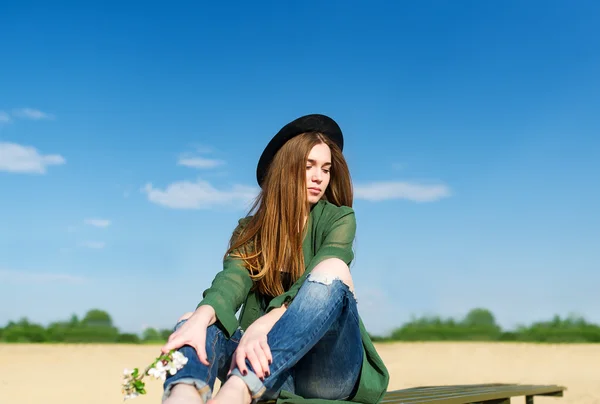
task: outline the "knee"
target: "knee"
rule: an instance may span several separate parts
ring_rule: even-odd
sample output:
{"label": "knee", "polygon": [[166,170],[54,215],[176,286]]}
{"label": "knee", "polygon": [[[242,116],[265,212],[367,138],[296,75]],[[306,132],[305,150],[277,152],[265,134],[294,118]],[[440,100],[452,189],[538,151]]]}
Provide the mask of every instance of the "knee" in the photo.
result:
{"label": "knee", "polygon": [[319,263],[311,272],[311,280],[327,284],[330,284],[333,280],[338,279],[347,285],[352,292],[354,288],[352,277],[349,268],[345,262],[337,258],[329,258]]}
{"label": "knee", "polygon": [[184,314],[176,321],[179,322],[180,322],[180,321],[189,319],[193,314],[193,312],[188,312]]}

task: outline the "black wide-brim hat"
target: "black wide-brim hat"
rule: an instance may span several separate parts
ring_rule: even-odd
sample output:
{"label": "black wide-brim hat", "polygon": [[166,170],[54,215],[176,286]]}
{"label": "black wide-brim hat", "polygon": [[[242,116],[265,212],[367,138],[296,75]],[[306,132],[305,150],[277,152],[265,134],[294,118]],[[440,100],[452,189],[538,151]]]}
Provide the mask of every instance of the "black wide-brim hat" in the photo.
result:
{"label": "black wide-brim hat", "polygon": [[286,142],[297,135],[307,132],[318,132],[322,133],[329,138],[342,150],[344,141],[342,132],[338,124],[331,118],[325,115],[319,114],[310,114],[298,118],[290,122],[280,129],[267,145],[260,157],[257,167],[257,183],[261,186],[269,166],[275,155]]}

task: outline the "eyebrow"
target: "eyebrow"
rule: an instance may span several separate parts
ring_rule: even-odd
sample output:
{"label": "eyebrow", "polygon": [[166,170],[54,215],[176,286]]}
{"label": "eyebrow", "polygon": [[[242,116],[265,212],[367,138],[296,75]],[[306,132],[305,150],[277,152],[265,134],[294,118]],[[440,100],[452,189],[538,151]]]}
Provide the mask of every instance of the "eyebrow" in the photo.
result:
{"label": "eyebrow", "polygon": [[[312,159],[308,159],[308,162],[312,164],[316,164],[317,163],[316,160]],[[331,166],[332,164],[331,162],[327,162],[322,165],[324,166]]]}

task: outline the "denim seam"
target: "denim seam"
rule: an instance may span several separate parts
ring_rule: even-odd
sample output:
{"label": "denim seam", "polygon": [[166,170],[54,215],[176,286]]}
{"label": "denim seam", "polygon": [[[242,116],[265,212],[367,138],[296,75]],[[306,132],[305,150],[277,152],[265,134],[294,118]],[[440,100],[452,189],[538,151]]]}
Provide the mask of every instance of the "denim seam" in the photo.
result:
{"label": "denim seam", "polygon": [[[216,346],[219,336],[219,332],[220,331],[216,330],[214,336],[214,338],[212,344],[212,351],[216,353]],[[207,379],[205,382],[208,386],[209,381],[210,381],[212,376],[211,372],[213,367],[209,365],[207,375]],[[215,353],[213,360],[217,360],[216,356],[217,356]],[[218,373],[218,368],[217,371]]]}
{"label": "denim seam", "polygon": [[[333,279],[339,281],[342,283],[341,287],[346,289],[346,293],[343,294],[339,299],[343,301],[342,304],[343,306],[347,306],[351,304],[351,298],[355,305],[357,301],[356,298],[350,289],[349,286],[339,279]],[[353,393],[344,397],[334,399],[337,401],[347,401],[353,397]],[[359,323],[360,321],[358,317],[358,313],[353,310],[349,310],[352,317]],[[357,383],[360,378],[360,370],[359,372],[358,379],[354,382]],[[319,283],[324,284],[324,283],[316,281]],[[354,391],[354,395],[356,394]],[[331,284],[327,285],[330,286]]]}
{"label": "denim seam", "polygon": [[360,323],[360,319],[358,313],[358,311],[356,310],[350,310],[350,313],[352,316],[357,322],[358,323]]}
{"label": "denim seam", "polygon": [[[228,339],[236,343],[239,343],[241,339],[236,339],[232,336],[235,334],[235,331],[234,334],[231,334],[233,335]],[[238,329],[241,331],[241,330],[239,327]]]}
{"label": "denim seam", "polygon": [[[291,358],[296,355],[292,353],[285,356],[282,362],[274,374],[272,372],[268,379],[271,380],[276,380],[279,375],[284,371],[286,367],[289,363]],[[333,309],[328,316],[316,327],[310,337],[303,340],[304,341],[312,340],[315,335],[320,332],[324,324],[328,321],[332,314]],[[335,301],[334,307],[338,305],[340,300],[343,300],[344,294]],[[272,387],[266,379],[263,385],[268,386],[268,389]],[[307,343],[306,343],[296,350],[301,351],[306,347]],[[329,284],[325,286],[330,286]]]}

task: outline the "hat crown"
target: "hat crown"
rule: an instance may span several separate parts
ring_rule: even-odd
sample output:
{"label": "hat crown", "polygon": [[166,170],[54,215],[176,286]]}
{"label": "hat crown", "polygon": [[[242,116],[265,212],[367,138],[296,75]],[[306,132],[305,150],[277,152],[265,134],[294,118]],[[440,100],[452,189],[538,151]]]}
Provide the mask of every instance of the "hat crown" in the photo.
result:
{"label": "hat crown", "polygon": [[266,146],[259,160],[257,167],[257,182],[261,187],[265,175],[272,160],[281,147],[290,139],[300,134],[308,132],[320,132],[332,140],[343,151],[343,134],[337,122],[328,116],[321,114],[310,114],[299,117],[288,123],[279,130]]}

